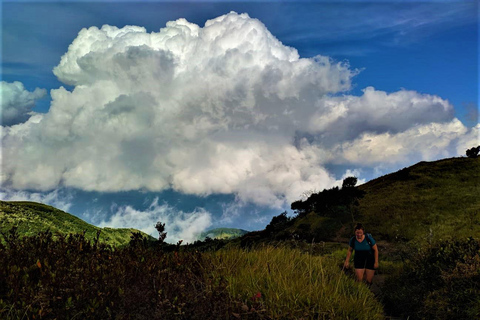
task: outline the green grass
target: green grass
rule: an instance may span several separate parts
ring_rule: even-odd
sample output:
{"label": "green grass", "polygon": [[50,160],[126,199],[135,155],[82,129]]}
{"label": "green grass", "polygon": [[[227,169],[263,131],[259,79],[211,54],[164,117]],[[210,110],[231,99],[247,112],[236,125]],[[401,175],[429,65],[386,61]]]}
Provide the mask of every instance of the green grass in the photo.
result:
{"label": "green grass", "polygon": [[373,234],[379,235],[388,240],[414,240],[419,243],[433,242],[453,238],[459,234],[480,237],[480,158],[453,158],[432,162],[421,162],[409,168],[373,180],[359,187],[366,192],[365,197],[360,200],[359,217]]}
{"label": "green grass", "polygon": [[269,317],[276,319],[371,319],[383,319],[383,310],[381,304],[377,301],[367,287],[360,283],[356,283],[352,277],[346,276],[338,266],[338,261],[332,258],[312,255],[296,249],[268,247],[247,251],[239,249],[222,250],[213,254],[216,276],[220,275],[227,280],[227,288],[231,297],[243,299],[245,304],[263,308]]}
{"label": "green grass", "polygon": [[459,234],[480,238],[480,158],[452,158],[431,162],[421,162],[412,166],[370,181],[357,187],[366,194],[358,200],[358,206],[340,205],[336,207],[330,207],[328,212],[312,212],[296,217],[289,225],[269,237],[275,239],[291,239],[296,233],[304,240],[343,241],[352,235],[354,222],[362,222],[366,228],[367,232],[372,233],[375,239],[398,243],[412,241],[418,245],[430,244],[455,237]]}
{"label": "green grass", "polygon": [[9,230],[15,225],[18,229],[18,233],[22,236],[32,236],[48,229],[54,233],[59,232],[64,234],[73,233],[81,233],[85,232],[85,237],[92,241],[99,229],[101,231],[99,241],[110,244],[115,246],[129,244],[131,232],[140,232],[135,229],[126,229],[100,228],[92,225],[68,213],[62,211],[51,206],[33,202],[0,201],[0,231],[4,233]]}

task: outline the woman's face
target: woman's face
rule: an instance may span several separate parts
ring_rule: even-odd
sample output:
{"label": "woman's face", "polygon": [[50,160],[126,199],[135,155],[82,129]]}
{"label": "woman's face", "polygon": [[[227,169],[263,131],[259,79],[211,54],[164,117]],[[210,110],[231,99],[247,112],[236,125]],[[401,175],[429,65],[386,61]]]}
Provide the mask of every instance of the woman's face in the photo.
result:
{"label": "woman's face", "polygon": [[362,239],[363,235],[364,235],[364,231],[360,229],[356,230],[355,231],[355,235],[357,239]]}

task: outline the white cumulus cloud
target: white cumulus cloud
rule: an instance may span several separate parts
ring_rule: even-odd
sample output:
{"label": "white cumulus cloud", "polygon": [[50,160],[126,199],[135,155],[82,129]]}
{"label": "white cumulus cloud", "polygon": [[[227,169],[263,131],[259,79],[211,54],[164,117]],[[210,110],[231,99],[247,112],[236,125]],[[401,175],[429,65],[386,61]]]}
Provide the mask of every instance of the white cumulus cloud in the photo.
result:
{"label": "white cumulus cloud", "polygon": [[402,132],[416,125],[421,125],[436,122],[441,123],[453,120],[454,108],[448,101],[433,95],[423,94],[413,91],[402,90],[397,92],[389,93],[377,90],[372,87],[367,87],[363,92],[362,96],[355,96],[347,95],[339,97],[326,97],[317,102],[318,110],[310,119],[308,128],[310,132],[315,132],[323,134],[323,138],[333,137],[334,141],[354,139],[363,132],[383,133],[387,132],[394,133]]}
{"label": "white cumulus cloud", "polygon": [[363,134],[358,138],[350,142],[346,142],[338,146],[337,151],[339,155],[339,162],[355,163],[362,164],[373,165],[381,163],[387,164],[396,163],[404,163],[408,161],[433,160],[447,157],[457,152],[458,139],[463,139],[469,130],[458,120],[455,119],[447,123],[433,123],[425,125],[419,125],[402,132],[394,134],[388,132],[379,134],[371,133],[367,133]]}
{"label": "white cumulus cloud", "polygon": [[134,228],[158,238],[158,233],[155,228],[157,222],[165,223],[165,230],[167,234],[166,242],[175,243],[182,239],[186,243],[191,243],[198,239],[198,236],[212,224],[212,218],[210,213],[200,208],[192,212],[187,212],[179,211],[172,207],[166,204],[159,204],[157,197],[152,203],[147,210],[143,211],[137,210],[130,206],[123,206],[119,208],[114,208],[115,212],[107,220],[103,220],[99,225],[101,227],[126,228]]}
{"label": "white cumulus cloud", "polygon": [[0,84],[0,95],[1,101],[0,105],[1,117],[1,125],[6,126],[10,126],[24,122],[31,116],[32,110],[37,100],[42,98],[47,94],[45,89],[36,88],[33,92],[26,90],[21,82],[16,81],[12,83],[1,81]]}
{"label": "white cumulus cloud", "polygon": [[[464,145],[470,131],[453,117],[453,105],[440,97],[404,90],[392,93],[366,88],[360,97],[348,95],[353,78],[358,72],[345,63],[338,63],[327,57],[301,58],[296,49],[284,45],[257,19],[233,12],[208,21],[201,27],[184,19],[168,22],[164,29],[149,33],[141,26],[83,28],[53,71],[59,80],[75,87],[71,92],[62,87],[51,91],[52,102],[48,114],[33,116],[24,123],[2,129],[2,185],[12,189],[53,190],[59,185],[93,191],[160,190],[170,189],[194,195],[235,194],[238,201],[280,207],[298,199],[305,190],[320,190],[340,183],[325,167],[330,163],[350,164],[352,171],[360,165],[376,166],[383,161],[394,164],[412,163],[411,159],[432,159],[438,156],[456,155],[458,144]],[[123,211],[119,218],[135,216],[131,208]]]}

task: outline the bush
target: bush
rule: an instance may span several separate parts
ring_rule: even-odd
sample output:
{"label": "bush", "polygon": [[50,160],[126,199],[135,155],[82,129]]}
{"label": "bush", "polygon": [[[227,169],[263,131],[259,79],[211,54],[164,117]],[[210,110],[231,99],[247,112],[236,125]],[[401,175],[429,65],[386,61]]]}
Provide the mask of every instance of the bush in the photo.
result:
{"label": "bush", "polygon": [[403,273],[387,280],[385,284],[384,297],[385,308],[392,314],[398,315],[402,314],[413,319],[478,319],[480,315],[480,255],[480,242],[472,238],[463,240],[445,241],[420,250],[411,254],[404,267]]}

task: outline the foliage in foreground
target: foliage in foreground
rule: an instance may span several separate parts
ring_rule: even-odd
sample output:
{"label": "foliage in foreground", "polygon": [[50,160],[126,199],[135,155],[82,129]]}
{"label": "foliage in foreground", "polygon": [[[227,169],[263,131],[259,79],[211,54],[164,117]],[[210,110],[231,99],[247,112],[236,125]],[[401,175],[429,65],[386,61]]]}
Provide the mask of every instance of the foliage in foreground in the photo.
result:
{"label": "foliage in foreground", "polygon": [[234,249],[222,250],[212,254],[216,265],[215,274],[227,280],[227,289],[232,297],[237,297],[245,302],[256,301],[263,307],[267,316],[276,319],[383,319],[383,308],[366,286],[356,282],[344,274],[334,259],[303,253],[298,249],[278,248],[267,246],[262,248],[251,250]]}
{"label": "foliage in foreground", "polygon": [[154,245],[139,234],[133,234],[129,247],[117,248],[100,243],[97,238],[92,242],[88,241],[82,233],[53,237],[52,232],[42,232],[35,236],[21,238],[13,228],[8,234],[3,234],[5,245],[0,244],[0,319],[70,319],[77,318],[114,319],[345,319],[381,319],[382,308],[367,289],[342,273],[335,262],[294,249],[277,249],[270,247],[255,250],[225,249],[215,252],[201,253],[181,247]]}
{"label": "foliage in foreground", "polygon": [[0,319],[73,319],[113,319],[228,319],[234,305],[230,300],[221,279],[213,279],[209,273],[210,267],[200,254],[176,252],[164,253],[160,249],[146,248],[146,241],[136,238],[130,246],[122,249],[115,249],[97,241],[90,242],[81,234],[74,234],[54,240],[51,232],[44,232],[32,237],[19,238],[14,229],[6,236],[6,245],[0,245]]}
{"label": "foliage in foreground", "polygon": [[468,237],[467,239],[443,241],[412,253],[405,265],[402,273],[387,280],[384,289],[384,300],[386,310],[392,314],[402,314],[410,319],[480,319],[480,241]]}

